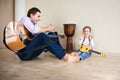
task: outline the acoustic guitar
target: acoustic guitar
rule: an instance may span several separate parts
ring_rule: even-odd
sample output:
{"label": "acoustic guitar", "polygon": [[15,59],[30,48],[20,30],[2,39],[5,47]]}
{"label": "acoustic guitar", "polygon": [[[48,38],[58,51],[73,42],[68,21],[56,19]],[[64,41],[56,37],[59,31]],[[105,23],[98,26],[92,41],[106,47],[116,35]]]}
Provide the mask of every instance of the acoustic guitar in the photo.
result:
{"label": "acoustic guitar", "polygon": [[[5,38],[5,42],[7,46],[8,47],[12,50],[14,51],[24,49],[22,48],[26,47],[26,44],[24,44],[24,40],[27,39],[32,40],[34,37],[26,28],[22,23],[10,22],[5,28],[4,34]],[[58,39],[59,37],[64,38],[64,35],[58,35],[57,32],[49,32],[48,35],[51,39]]]}
{"label": "acoustic guitar", "polygon": [[106,56],[104,53],[93,50],[85,45],[81,45],[80,47],[80,51],[83,52],[87,53],[92,52],[96,53],[97,54],[98,54],[103,57],[107,57]]}
{"label": "acoustic guitar", "polygon": [[12,50],[18,50],[23,49],[26,45],[24,43],[24,39],[28,38],[28,34],[30,33],[25,27],[22,23],[10,22],[6,27],[5,32],[5,36],[4,34],[5,38],[5,41],[7,46]]}

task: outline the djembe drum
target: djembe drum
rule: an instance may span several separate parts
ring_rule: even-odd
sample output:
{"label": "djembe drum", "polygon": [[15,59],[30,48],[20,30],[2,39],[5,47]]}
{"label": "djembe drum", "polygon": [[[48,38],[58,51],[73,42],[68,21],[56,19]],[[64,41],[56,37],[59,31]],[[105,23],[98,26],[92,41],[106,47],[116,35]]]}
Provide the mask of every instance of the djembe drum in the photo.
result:
{"label": "djembe drum", "polygon": [[71,53],[73,50],[73,43],[72,38],[75,32],[75,30],[76,24],[63,24],[64,26],[64,32],[67,38],[66,47],[66,51],[67,53]]}

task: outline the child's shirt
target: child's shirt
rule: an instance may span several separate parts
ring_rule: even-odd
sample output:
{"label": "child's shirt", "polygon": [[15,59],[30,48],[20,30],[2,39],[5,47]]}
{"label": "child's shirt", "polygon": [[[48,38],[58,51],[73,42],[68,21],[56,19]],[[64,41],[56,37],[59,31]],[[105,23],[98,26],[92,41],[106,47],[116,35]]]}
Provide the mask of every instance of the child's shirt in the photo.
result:
{"label": "child's shirt", "polygon": [[80,47],[82,44],[88,46],[89,48],[93,48],[94,46],[94,42],[92,38],[91,42],[89,38],[85,38],[83,37],[80,41],[79,39],[79,43]]}
{"label": "child's shirt", "polygon": [[[83,37],[80,41],[79,39],[79,43],[80,47],[82,44],[88,46],[89,48],[93,48],[94,46],[94,42],[92,38],[91,42],[89,38],[85,38]],[[77,52],[78,54],[79,57],[80,55],[80,59],[83,60],[91,56],[91,52],[87,53],[86,53],[79,51]]]}

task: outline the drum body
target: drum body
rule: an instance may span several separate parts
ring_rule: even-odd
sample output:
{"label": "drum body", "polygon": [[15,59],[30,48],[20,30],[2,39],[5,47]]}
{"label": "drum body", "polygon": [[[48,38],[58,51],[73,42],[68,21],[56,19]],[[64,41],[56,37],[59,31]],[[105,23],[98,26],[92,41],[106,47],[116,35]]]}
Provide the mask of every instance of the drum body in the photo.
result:
{"label": "drum body", "polygon": [[67,38],[66,47],[66,52],[69,53],[73,51],[73,42],[72,37],[73,37],[75,32],[76,24],[63,24],[64,26],[64,32]]}

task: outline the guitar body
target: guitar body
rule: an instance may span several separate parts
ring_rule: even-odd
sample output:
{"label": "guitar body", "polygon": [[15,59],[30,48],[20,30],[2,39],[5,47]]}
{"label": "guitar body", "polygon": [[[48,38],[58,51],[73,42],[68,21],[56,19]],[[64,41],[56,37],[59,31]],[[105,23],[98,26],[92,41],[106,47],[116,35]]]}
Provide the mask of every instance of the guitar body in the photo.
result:
{"label": "guitar body", "polygon": [[5,41],[7,46],[12,50],[18,50],[23,49],[26,45],[24,43],[24,39],[27,38],[29,32],[25,27],[23,24],[14,22],[10,22],[6,27],[5,32]]}
{"label": "guitar body", "polygon": [[81,45],[80,47],[80,51],[86,53],[93,52],[102,56],[103,57],[105,57],[105,54],[97,51],[93,50],[85,45]]}
{"label": "guitar body", "polygon": [[[28,31],[22,23],[11,22],[5,27],[4,36],[4,42],[6,46],[10,49],[14,51],[19,50],[20,50],[26,47],[26,43],[24,43],[24,39],[25,41],[26,39],[31,41],[34,36]],[[59,37],[64,38],[64,35],[58,35],[57,32],[53,33],[55,32],[51,32],[47,34],[49,35],[48,36],[53,40],[58,40],[59,42],[58,38],[59,40]]]}
{"label": "guitar body", "polygon": [[91,49],[89,48],[85,45],[81,45],[80,47],[80,51],[85,53],[89,53]]}

